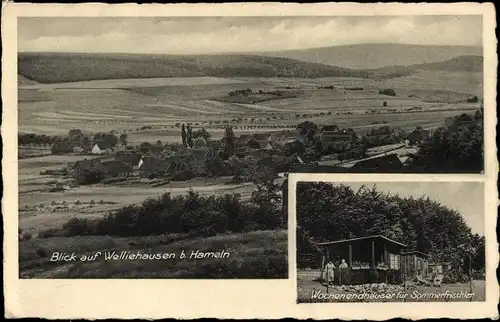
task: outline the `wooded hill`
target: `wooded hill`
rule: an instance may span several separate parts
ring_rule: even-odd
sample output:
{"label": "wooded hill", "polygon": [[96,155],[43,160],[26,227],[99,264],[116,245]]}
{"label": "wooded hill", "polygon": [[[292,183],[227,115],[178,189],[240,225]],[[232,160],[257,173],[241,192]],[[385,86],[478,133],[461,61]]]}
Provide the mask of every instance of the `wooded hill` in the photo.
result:
{"label": "wooded hill", "polygon": [[367,77],[375,72],[348,69],[316,63],[304,62],[292,59],[251,55],[156,55],[144,54],[100,54],[58,53],[19,53],[18,60],[18,73],[28,79],[43,83],[55,83],[93,80],[139,78],[180,77],[201,77],[205,76],[216,77],[300,77],[306,78],[325,77]]}
{"label": "wooded hill", "polygon": [[303,231],[296,236],[305,239],[297,243],[304,248],[298,250],[298,257],[311,252],[311,240],[315,242],[333,241],[375,235],[381,235],[408,245],[408,250],[417,250],[429,254],[431,261],[440,262],[451,262],[455,273],[449,275],[450,281],[466,280],[465,273],[468,269],[468,261],[467,252],[460,249],[474,249],[472,267],[476,271],[483,271],[485,266],[484,237],[472,233],[462,216],[458,212],[428,198],[404,198],[397,195],[389,194],[378,191],[376,187],[371,188],[363,187],[356,191],[345,185],[334,185],[327,183],[298,182],[297,187],[297,225]]}

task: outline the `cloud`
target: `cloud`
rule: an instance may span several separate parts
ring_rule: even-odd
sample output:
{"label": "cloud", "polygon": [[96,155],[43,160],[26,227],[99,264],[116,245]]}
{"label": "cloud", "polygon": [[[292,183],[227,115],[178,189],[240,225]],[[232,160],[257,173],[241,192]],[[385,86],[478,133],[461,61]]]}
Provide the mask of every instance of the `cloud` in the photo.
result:
{"label": "cloud", "polygon": [[363,17],[321,17],[224,17],[146,18],[19,18],[19,51],[122,52],[137,53],[193,54],[204,53],[233,52],[272,51],[364,43],[397,43],[439,45],[466,45],[481,46],[482,24],[480,16],[405,16],[383,17],[379,16]]}

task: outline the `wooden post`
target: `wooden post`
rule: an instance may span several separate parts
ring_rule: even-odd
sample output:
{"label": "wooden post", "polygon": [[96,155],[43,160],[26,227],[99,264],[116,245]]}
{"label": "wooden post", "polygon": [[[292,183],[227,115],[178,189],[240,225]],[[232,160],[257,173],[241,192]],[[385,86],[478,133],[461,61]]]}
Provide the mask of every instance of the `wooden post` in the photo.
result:
{"label": "wooden post", "polygon": [[330,280],[329,275],[327,270],[326,273],[326,292],[329,293],[329,286]]}
{"label": "wooden post", "polygon": [[322,261],[320,271],[320,281],[324,279],[324,274],[325,260],[325,256],[323,253],[322,257]]}
{"label": "wooden post", "polygon": [[349,252],[348,256],[349,265],[347,270],[348,280],[349,284],[352,284],[352,249],[352,245],[350,242],[348,245]]}
{"label": "wooden post", "polygon": [[349,263],[349,267],[352,267],[352,244],[350,243],[348,244],[349,254],[349,259],[348,257]]}
{"label": "wooden post", "polygon": [[373,239],[371,244],[372,248],[371,246],[372,263],[372,268],[374,269],[376,268],[375,257],[375,242]]}
{"label": "wooden post", "polygon": [[[471,255],[467,256],[469,257],[469,280],[470,292],[471,294],[473,289],[472,280],[472,274],[471,259]],[[472,301],[472,297],[471,296],[470,301]]]}
{"label": "wooden post", "polygon": [[403,262],[403,258],[401,258],[401,266],[402,274],[401,274],[403,281],[403,302],[406,302],[406,298],[407,284],[406,278],[407,262],[406,257],[404,261]]}

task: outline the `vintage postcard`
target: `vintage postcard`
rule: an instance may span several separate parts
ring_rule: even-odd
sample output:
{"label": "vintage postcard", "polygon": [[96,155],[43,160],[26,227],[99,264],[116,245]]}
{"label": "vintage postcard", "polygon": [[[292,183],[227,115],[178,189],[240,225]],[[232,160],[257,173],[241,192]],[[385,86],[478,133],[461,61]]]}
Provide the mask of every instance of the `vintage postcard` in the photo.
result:
{"label": "vintage postcard", "polygon": [[[491,273],[497,259],[492,210],[498,197],[492,188],[498,169],[494,137],[496,121],[496,21],[492,4],[271,4],[119,5],[87,4],[78,6],[19,4],[3,4],[2,18],[3,182],[7,189],[3,199],[6,296],[11,317],[79,318],[126,317],[342,318],[439,317],[490,317],[496,313],[489,305],[498,299],[498,284]],[[328,305],[376,305],[385,302],[467,302],[471,310],[459,316],[454,303],[424,311],[371,311],[328,310]],[[112,297],[128,311],[102,305]],[[84,308],[101,306],[95,313]],[[39,296],[41,287],[50,295]]]}

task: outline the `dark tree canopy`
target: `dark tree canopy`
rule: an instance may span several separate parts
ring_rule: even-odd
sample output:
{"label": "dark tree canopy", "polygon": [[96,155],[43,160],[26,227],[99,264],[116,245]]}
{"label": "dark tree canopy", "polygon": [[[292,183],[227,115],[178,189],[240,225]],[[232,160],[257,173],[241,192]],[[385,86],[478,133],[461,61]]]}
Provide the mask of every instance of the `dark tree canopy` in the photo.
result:
{"label": "dark tree canopy", "polygon": [[437,173],[446,172],[479,173],[483,170],[484,165],[483,136],[483,122],[481,113],[477,113],[474,117],[464,114],[454,118],[452,124],[445,128],[440,128],[435,131],[432,136],[421,144],[416,155],[414,155],[410,163],[411,169]]}

